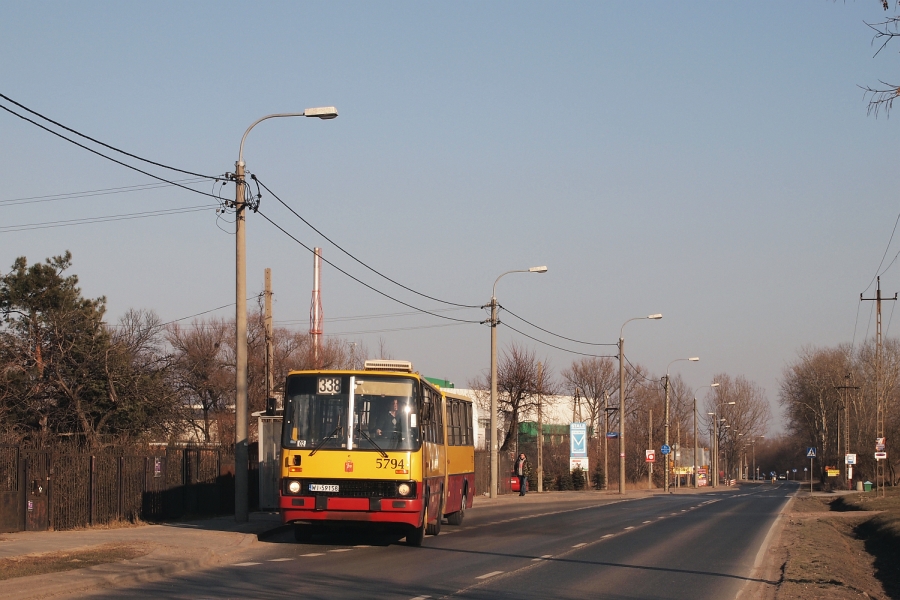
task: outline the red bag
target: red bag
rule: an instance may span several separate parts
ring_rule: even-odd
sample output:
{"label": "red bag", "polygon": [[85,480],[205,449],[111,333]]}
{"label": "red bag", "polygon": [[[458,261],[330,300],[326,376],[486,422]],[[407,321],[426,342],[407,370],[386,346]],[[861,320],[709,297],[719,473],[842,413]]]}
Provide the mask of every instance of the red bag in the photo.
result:
{"label": "red bag", "polygon": [[520,491],[520,487],[519,478],[515,476],[514,477],[510,477],[509,484],[510,482],[510,487],[511,491],[515,492],[519,492]]}

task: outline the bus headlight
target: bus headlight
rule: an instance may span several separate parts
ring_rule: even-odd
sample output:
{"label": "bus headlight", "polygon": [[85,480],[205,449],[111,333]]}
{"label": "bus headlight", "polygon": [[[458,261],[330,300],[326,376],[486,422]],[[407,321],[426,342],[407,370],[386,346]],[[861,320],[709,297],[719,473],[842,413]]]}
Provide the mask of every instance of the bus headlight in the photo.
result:
{"label": "bus headlight", "polygon": [[402,484],[399,484],[397,489],[400,496],[408,496],[410,493],[411,489],[409,485],[405,483],[400,483]]}
{"label": "bus headlight", "polygon": [[298,494],[301,489],[301,485],[299,481],[295,480],[291,480],[287,485],[288,491],[292,494]]}

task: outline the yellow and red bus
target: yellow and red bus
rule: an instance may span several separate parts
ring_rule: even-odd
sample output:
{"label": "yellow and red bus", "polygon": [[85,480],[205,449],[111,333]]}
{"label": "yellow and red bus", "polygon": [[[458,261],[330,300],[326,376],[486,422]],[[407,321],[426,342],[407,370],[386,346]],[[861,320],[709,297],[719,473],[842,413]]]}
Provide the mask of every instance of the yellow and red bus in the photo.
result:
{"label": "yellow and red bus", "polygon": [[426,534],[438,535],[444,516],[452,523],[460,523],[474,496],[474,448],[471,400],[443,391],[415,372],[408,361],[367,361],[362,371],[297,371],[289,373],[285,387],[282,439],[282,466],[279,507],[283,523],[295,525],[295,536],[299,542],[327,526],[386,526],[403,528],[409,545],[420,546]]}

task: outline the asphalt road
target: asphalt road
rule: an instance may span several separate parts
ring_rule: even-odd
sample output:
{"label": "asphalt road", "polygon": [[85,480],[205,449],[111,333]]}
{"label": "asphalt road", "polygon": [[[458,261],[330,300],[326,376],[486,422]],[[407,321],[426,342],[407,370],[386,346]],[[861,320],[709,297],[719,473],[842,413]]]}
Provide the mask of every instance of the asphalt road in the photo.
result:
{"label": "asphalt road", "polygon": [[462,527],[443,526],[440,536],[426,538],[423,548],[408,547],[395,536],[330,535],[314,538],[310,544],[297,544],[289,532],[254,546],[238,563],[92,596],[96,598],[326,598],[491,598],[627,599],[684,598],[735,598],[754,577],[754,569],[774,520],[798,485],[794,481],[775,484],[751,484],[709,493],[661,495],[622,500],[614,496],[593,495],[559,504],[552,502],[553,496],[529,497],[527,502],[504,501],[470,510]]}

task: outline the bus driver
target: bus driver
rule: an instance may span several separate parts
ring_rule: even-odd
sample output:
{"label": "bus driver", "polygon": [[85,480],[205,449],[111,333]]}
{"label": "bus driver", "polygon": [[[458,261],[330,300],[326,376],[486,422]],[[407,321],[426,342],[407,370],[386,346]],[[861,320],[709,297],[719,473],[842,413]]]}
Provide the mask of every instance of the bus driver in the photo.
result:
{"label": "bus driver", "polygon": [[391,402],[389,410],[376,420],[375,425],[375,433],[378,437],[394,439],[399,439],[400,435],[400,419],[398,405],[398,401],[395,397]]}

